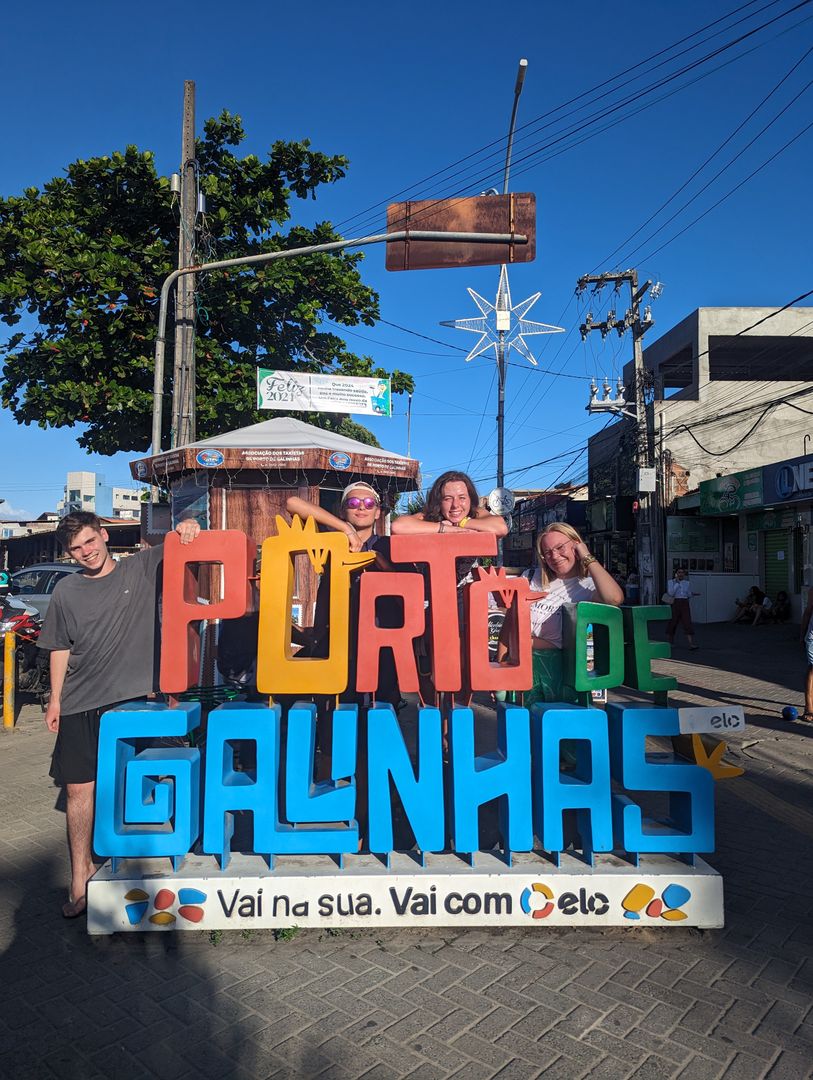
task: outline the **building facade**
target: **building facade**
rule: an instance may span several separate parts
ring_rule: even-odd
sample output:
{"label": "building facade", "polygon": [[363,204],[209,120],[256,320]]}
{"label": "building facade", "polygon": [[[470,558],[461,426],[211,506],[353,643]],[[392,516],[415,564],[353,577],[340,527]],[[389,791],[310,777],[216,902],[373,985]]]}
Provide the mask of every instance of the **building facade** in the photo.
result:
{"label": "building facade", "polygon": [[518,499],[511,517],[511,527],[503,543],[503,561],[505,566],[521,570],[536,565],[536,541],[539,534],[546,526],[555,522],[567,522],[583,533],[585,527],[587,500],[587,484],[577,485],[563,484],[551,490],[537,493],[530,497]]}
{"label": "building facade", "polygon": [[[588,441],[588,526],[592,547],[614,574],[652,560],[653,584],[643,602],[654,602],[675,568],[684,563],[691,574],[744,575],[742,585],[764,573],[760,546],[750,552],[741,535],[763,530],[746,528],[728,511],[712,516],[702,514],[699,493],[708,482],[780,464],[805,449],[813,406],[813,308],[795,308],[779,312],[774,308],[699,308],[643,351],[649,451],[656,470],[656,493],[645,519],[639,508],[639,487],[635,456],[639,428],[634,418],[621,418]],[[634,386],[634,371],[630,363],[624,370],[625,385]],[[694,523],[668,520],[693,516]]]}
{"label": "building facade", "polygon": [[129,519],[140,519],[141,491],[133,488],[115,487],[107,486],[104,475],[89,471],[71,471],[67,473],[63,497],[57,505],[58,513],[62,516],[79,511],[85,511],[94,513],[101,517]]}

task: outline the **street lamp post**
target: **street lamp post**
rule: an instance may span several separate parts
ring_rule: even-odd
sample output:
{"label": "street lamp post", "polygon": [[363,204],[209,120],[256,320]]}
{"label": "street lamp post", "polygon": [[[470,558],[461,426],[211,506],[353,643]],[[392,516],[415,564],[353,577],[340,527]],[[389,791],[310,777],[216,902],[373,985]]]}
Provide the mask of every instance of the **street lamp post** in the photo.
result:
{"label": "street lamp post", "polygon": [[[562,328],[526,319],[527,313],[541,296],[540,292],[512,306],[507,264],[500,265],[500,274],[496,298],[492,304],[469,287],[467,291],[480,311],[480,317],[442,321],[441,325],[478,333],[481,337],[465,358],[467,362],[493,348],[496,356],[498,380],[497,425],[497,451],[496,474],[498,488],[504,487],[504,433],[507,354],[513,348],[535,367],[537,362],[524,338],[531,335],[563,332]],[[519,99],[523,87],[528,61],[522,58],[519,63],[508,135],[503,185],[504,189],[503,198],[508,195],[511,159]]]}
{"label": "street lamp post", "polygon": [[166,278],[161,288],[158,327],[155,349],[152,430],[152,456],[160,454],[163,412],[163,392],[168,301],[172,287],[182,276],[206,271],[243,266],[248,267],[273,261],[317,253],[325,253],[380,243],[404,241],[473,244],[528,244],[529,237],[523,234],[432,231],[421,231],[408,229],[315,245],[211,262],[177,269]]}
{"label": "street lamp post", "polygon": [[[498,384],[497,441],[497,460],[496,481],[498,489],[504,487],[504,428],[506,371],[505,360],[506,354],[505,341],[506,333],[510,328],[510,312],[500,308],[498,291],[498,305],[496,314],[498,338],[497,346]],[[512,150],[519,100],[524,83],[528,61],[523,58],[519,62],[507,142],[503,189],[503,194],[508,194]],[[503,280],[502,270],[506,270],[505,279],[507,287],[507,267],[501,267],[501,285]],[[507,306],[510,310],[510,299]]]}

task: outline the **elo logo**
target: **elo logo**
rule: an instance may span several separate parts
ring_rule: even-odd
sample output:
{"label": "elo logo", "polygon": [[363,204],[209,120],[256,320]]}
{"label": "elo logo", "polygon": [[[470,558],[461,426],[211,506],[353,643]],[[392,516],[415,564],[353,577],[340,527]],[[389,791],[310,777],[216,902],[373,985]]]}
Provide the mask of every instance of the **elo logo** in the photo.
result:
{"label": "elo logo", "polygon": [[530,887],[526,887],[521,894],[520,903],[523,912],[535,919],[545,918],[550,915],[554,908],[552,892],[548,886],[537,881]]}
{"label": "elo logo", "polygon": [[520,903],[523,912],[535,919],[547,918],[556,907],[564,916],[585,915],[604,916],[609,910],[609,899],[602,892],[590,893],[583,887],[577,892],[564,892],[555,902],[553,892],[548,886],[540,882],[536,882],[530,887],[525,888],[521,894]]}
{"label": "elo logo", "polygon": [[710,721],[711,726],[716,730],[722,729],[740,727],[740,720],[739,716],[733,714],[729,714],[724,711],[722,713],[714,715]]}
{"label": "elo logo", "polygon": [[562,914],[570,916],[580,913],[584,915],[592,914],[598,916],[606,914],[609,909],[609,900],[601,891],[589,895],[586,889],[582,888],[577,893],[571,892],[562,894],[559,899],[557,905]]}
{"label": "elo logo", "polygon": [[741,706],[726,705],[713,707],[699,707],[679,709],[679,728],[682,733],[706,733],[739,730],[745,730],[745,719],[744,712]]}

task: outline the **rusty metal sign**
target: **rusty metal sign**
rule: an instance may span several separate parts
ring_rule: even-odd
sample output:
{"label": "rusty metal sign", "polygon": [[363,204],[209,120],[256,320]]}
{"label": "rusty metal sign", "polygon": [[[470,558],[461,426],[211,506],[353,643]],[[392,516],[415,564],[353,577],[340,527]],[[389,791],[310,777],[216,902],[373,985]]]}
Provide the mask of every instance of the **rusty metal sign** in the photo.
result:
{"label": "rusty metal sign", "polygon": [[387,242],[386,269],[391,271],[519,263],[532,261],[535,257],[535,195],[531,192],[389,204],[387,211],[387,232],[429,230],[456,233],[507,234],[527,237],[527,243],[510,243],[425,241],[410,243],[409,239]]}

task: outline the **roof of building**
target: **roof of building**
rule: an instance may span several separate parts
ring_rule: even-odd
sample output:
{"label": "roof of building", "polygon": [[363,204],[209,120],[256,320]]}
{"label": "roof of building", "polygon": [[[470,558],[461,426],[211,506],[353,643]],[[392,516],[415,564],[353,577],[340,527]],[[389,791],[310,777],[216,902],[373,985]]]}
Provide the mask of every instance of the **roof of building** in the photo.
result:
{"label": "roof of building", "polygon": [[342,451],[349,454],[358,453],[401,459],[404,455],[397,454],[304,422],[289,416],[274,418],[190,444],[188,448],[225,448],[314,449],[326,449],[332,451]]}
{"label": "roof of building", "polygon": [[276,470],[289,473],[289,480],[301,471],[326,472],[334,471],[343,476],[371,476],[379,478],[394,490],[413,490],[420,486],[419,461],[360,441],[288,416],[281,416],[130,462],[133,478],[148,482],[167,483],[171,477],[192,471],[224,469],[231,474],[244,470]]}

